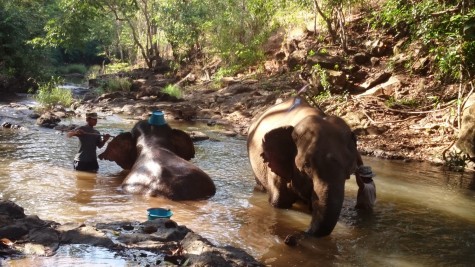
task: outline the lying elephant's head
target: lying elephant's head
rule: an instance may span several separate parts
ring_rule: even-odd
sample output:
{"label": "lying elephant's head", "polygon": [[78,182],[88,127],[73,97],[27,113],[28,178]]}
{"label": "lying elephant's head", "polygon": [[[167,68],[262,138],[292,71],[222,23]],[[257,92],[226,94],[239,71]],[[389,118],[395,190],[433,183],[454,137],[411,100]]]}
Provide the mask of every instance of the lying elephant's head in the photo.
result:
{"label": "lying elephant's head", "polygon": [[131,132],[121,134],[113,139],[109,144],[105,152],[99,155],[99,159],[106,159],[114,161],[125,169],[131,169],[122,183],[122,189],[126,192],[131,193],[165,197],[174,200],[188,200],[207,199],[215,194],[216,188],[211,178],[202,170],[187,160],[194,157],[195,150],[190,136],[183,131],[177,129],[173,129],[167,125],[154,126],[145,121],[139,121],[133,128]]}
{"label": "lying elephant's head", "polygon": [[130,132],[125,132],[118,135],[108,143],[106,150],[98,156],[99,159],[104,160],[115,161],[118,165],[124,169],[130,170],[134,164],[137,158],[137,153],[135,141],[134,141]]}
{"label": "lying elephant's head", "polygon": [[99,159],[104,160],[115,161],[118,165],[124,169],[130,170],[134,164],[140,152],[141,147],[166,148],[185,160],[189,160],[194,157],[195,152],[193,143],[191,137],[184,131],[177,129],[172,129],[170,126],[166,125],[158,127],[148,124],[147,121],[140,121],[135,125],[131,131],[122,133],[115,137],[112,141],[108,143],[106,150],[98,156]]}
{"label": "lying elephant's head", "polygon": [[193,142],[189,134],[181,130],[172,128],[167,124],[159,126],[155,126],[150,124],[145,120],[137,122],[131,131],[131,132],[136,144],[140,146],[148,146],[159,147],[168,149],[183,159],[188,160],[194,158],[195,152]]}
{"label": "lying elephant's head", "polygon": [[344,187],[346,179],[351,175],[356,167],[357,148],[353,139],[351,130],[342,119],[332,116],[307,116],[294,126],[286,126],[277,128],[268,132],[265,136],[262,144],[263,150],[262,157],[272,171],[283,178],[289,188],[303,200],[311,204],[312,212],[312,218],[310,226],[307,232],[316,236],[325,236],[330,234],[334,228],[339,217],[344,198]]}

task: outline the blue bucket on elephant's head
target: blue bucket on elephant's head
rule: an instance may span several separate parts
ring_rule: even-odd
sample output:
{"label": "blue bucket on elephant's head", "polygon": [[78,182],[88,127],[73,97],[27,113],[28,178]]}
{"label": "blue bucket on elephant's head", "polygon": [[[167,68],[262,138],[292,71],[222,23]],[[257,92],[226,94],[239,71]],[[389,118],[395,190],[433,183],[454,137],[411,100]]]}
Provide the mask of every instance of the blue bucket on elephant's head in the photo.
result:
{"label": "blue bucket on elephant's head", "polygon": [[159,218],[164,218],[169,219],[173,214],[173,213],[170,209],[158,208],[149,208],[148,210],[147,208],[148,220],[153,220]]}
{"label": "blue bucket on elephant's head", "polygon": [[161,126],[167,124],[164,117],[164,113],[162,111],[156,110],[158,111],[153,111],[148,121],[149,124],[152,125],[157,126]]}

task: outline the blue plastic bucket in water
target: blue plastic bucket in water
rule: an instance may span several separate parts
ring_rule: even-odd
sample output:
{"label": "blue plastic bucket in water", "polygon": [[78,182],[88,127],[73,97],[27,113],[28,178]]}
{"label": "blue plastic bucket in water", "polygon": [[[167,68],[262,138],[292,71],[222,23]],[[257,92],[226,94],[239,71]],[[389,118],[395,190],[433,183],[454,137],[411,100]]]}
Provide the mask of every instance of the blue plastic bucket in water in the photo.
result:
{"label": "blue plastic bucket in water", "polygon": [[149,208],[148,210],[147,208],[148,220],[153,220],[159,218],[165,218],[169,219],[173,214],[173,213],[170,209],[158,208]]}
{"label": "blue plastic bucket in water", "polygon": [[164,117],[164,113],[161,111],[153,111],[148,121],[148,122],[150,125],[161,126],[167,124]]}

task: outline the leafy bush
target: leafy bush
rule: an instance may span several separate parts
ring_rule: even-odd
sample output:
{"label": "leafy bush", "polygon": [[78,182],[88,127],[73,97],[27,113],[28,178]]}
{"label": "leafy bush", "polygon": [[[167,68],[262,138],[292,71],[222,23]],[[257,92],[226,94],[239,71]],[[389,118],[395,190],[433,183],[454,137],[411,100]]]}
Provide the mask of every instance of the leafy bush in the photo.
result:
{"label": "leafy bush", "polygon": [[254,63],[262,58],[261,47],[275,28],[275,24],[270,23],[278,6],[277,2],[271,1],[246,1],[242,2],[236,1],[221,1],[213,1],[212,5],[207,6],[209,12],[207,21],[202,27],[205,34],[204,46],[208,48],[211,54],[218,54],[223,59],[223,63],[229,65],[238,64],[242,66],[247,66]]}
{"label": "leafy bush", "polygon": [[130,64],[126,63],[113,63],[115,64],[111,64],[104,66],[104,68],[99,65],[94,65],[89,68],[86,75],[88,79],[96,79],[98,76],[106,74],[116,74],[120,72],[126,72],[132,70],[132,66]]}
{"label": "leafy bush", "polygon": [[58,72],[62,74],[73,74],[77,73],[82,74],[86,74],[87,72],[87,68],[85,65],[81,64],[72,64],[68,65],[65,65],[67,66],[58,69]]}
{"label": "leafy bush", "polygon": [[101,71],[102,67],[98,65],[94,65],[90,67],[86,75],[87,79],[96,79],[99,75]]}
{"label": "leafy bush", "polygon": [[83,64],[70,64],[65,67],[65,70],[67,74],[75,73],[86,74],[87,70],[87,67]]}
{"label": "leafy bush", "polygon": [[216,82],[218,82],[224,77],[229,76],[233,76],[239,71],[241,67],[237,65],[232,65],[234,66],[227,67],[223,67],[218,69],[215,74],[214,74],[212,79]]}
{"label": "leafy bush", "polygon": [[328,90],[323,90],[317,95],[312,97],[312,102],[317,103],[315,104],[320,104],[324,102],[332,97],[331,92]]}
{"label": "leafy bush", "polygon": [[329,80],[329,75],[327,71],[318,64],[315,64],[312,68],[310,72],[311,74],[312,83],[321,85],[325,91],[330,90],[331,84]]}
{"label": "leafy bush", "polygon": [[177,98],[181,98],[183,94],[179,86],[173,85],[174,84],[170,84],[166,86],[166,87],[162,89],[162,92],[168,94]]}
{"label": "leafy bush", "polygon": [[56,77],[52,77],[50,81],[39,85],[38,89],[36,93],[33,97],[43,108],[50,109],[59,104],[65,106],[69,106],[73,103],[74,99],[71,90],[65,89],[59,87],[64,81],[60,78]]}
{"label": "leafy bush", "polygon": [[127,78],[117,77],[113,77],[113,78],[106,80],[104,84],[101,86],[105,93],[106,92],[113,92],[122,91],[129,92],[131,88],[132,84],[130,80]]}
{"label": "leafy bush", "polygon": [[130,64],[122,62],[118,62],[120,63],[115,63],[106,65],[104,69],[104,73],[102,74],[113,74],[118,73],[124,71],[129,71],[133,68],[132,67]]}

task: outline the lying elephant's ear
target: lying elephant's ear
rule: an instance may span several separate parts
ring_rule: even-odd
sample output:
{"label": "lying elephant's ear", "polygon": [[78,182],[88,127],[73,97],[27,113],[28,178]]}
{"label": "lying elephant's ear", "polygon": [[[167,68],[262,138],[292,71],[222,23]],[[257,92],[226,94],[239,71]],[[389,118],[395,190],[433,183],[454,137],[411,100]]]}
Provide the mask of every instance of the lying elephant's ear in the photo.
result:
{"label": "lying elephant's ear", "polygon": [[106,160],[115,161],[118,165],[124,169],[131,169],[135,162],[137,157],[136,145],[131,133],[129,132],[125,132],[118,135],[108,143],[106,150],[97,157],[102,160]]}
{"label": "lying elephant's ear", "polygon": [[173,152],[179,156],[180,157],[186,160],[191,160],[189,159],[194,158],[195,152],[194,145],[190,136],[185,132],[181,130],[176,129],[172,129],[172,135],[171,140],[173,148]]}
{"label": "lying elephant's ear", "polygon": [[264,162],[267,162],[272,171],[281,177],[286,178],[291,178],[293,170],[297,149],[294,141],[292,137],[292,133],[295,127],[289,126],[282,127],[277,128],[269,132],[264,136],[262,144],[263,148],[263,156]]}

